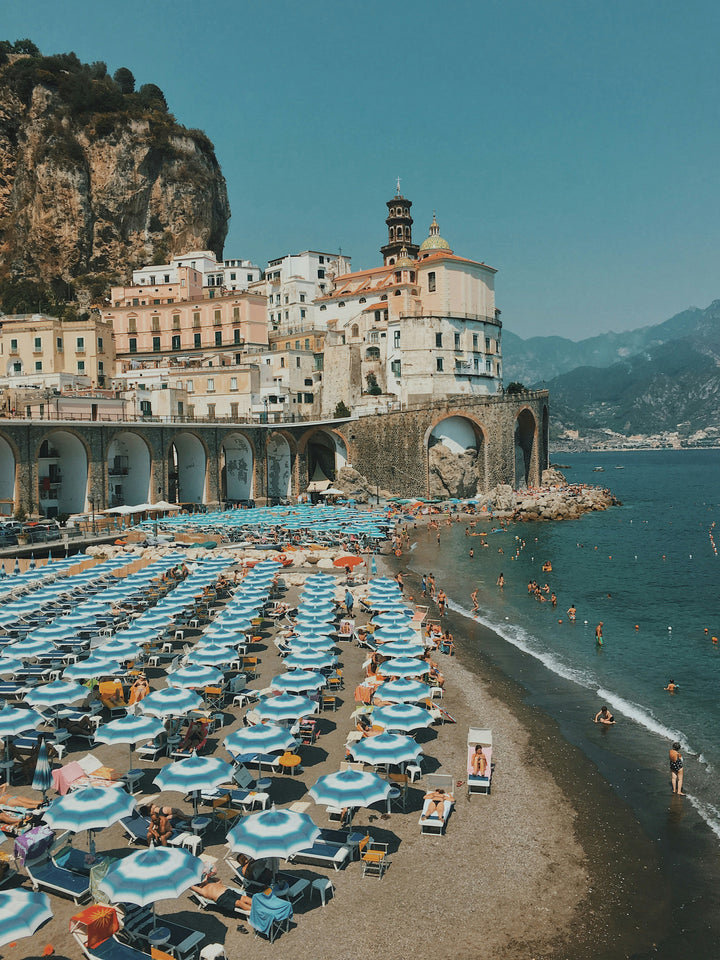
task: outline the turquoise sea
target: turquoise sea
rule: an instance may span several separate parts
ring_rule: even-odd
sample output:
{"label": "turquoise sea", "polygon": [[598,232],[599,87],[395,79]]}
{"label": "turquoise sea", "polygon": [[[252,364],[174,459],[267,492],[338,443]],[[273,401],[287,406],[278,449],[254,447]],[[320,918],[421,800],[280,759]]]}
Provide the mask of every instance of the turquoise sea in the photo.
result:
{"label": "turquoise sea", "polygon": [[[673,739],[682,742],[688,798],[674,802],[691,805],[708,826],[712,838],[720,844],[720,646],[710,638],[720,636],[720,562],[714,541],[720,541],[720,450],[559,454],[568,481],[608,486],[624,505],[572,521],[511,524],[506,531],[491,532],[498,524],[481,522],[469,532],[489,531],[485,549],[480,536],[467,536],[465,523],[441,527],[441,550],[437,549],[434,531],[420,530],[407,564],[417,573],[432,571],[456,610],[471,616],[471,591],[479,587],[480,612],[475,617],[498,634],[484,652],[528,690],[528,699],[557,720],[564,735],[588,754],[653,835],[660,836],[666,828],[659,813],[670,800],[667,752]],[[532,578],[557,594],[557,607],[531,599],[526,586]],[[608,704],[618,723],[609,729],[590,722],[602,703]],[[598,622],[603,621],[603,646],[599,649],[593,636]],[[679,686],[675,695],[663,690],[672,677]],[[571,624],[566,611],[574,603],[578,619]],[[552,562],[552,572],[541,571],[545,560]],[[495,586],[502,571],[506,587]]]}

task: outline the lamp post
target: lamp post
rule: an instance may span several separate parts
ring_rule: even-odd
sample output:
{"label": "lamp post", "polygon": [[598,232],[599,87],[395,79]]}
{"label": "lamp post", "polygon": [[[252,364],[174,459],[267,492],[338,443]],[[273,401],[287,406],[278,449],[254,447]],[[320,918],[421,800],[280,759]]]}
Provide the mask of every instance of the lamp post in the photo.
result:
{"label": "lamp post", "polygon": [[96,533],[95,516],[95,499],[91,498],[90,500],[92,513],[92,531],[93,537]]}

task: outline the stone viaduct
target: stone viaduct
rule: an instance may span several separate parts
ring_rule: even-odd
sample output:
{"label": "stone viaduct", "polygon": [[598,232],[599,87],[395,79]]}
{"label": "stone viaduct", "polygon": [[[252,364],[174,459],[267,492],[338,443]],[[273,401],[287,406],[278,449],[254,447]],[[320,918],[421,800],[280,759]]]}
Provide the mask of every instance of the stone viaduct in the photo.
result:
{"label": "stone viaduct", "polygon": [[399,495],[428,496],[432,487],[430,449],[439,442],[452,452],[473,451],[478,493],[501,483],[537,485],[548,462],[549,405],[546,390],[515,395],[456,398],[403,410],[378,410],[376,415],[332,421],[293,423],[175,422],[131,421],[95,422],[64,420],[0,420],[0,501],[4,501],[6,513],[21,506],[28,512],[54,516],[162,500],[187,504],[212,504],[250,500],[262,503],[303,493],[313,477],[324,476],[332,480],[341,466],[351,465],[374,485]]}

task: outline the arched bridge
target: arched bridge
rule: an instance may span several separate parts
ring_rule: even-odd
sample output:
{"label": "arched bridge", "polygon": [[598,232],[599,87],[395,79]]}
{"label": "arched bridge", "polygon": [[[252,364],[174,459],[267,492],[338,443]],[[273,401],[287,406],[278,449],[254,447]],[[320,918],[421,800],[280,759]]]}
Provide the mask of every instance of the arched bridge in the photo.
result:
{"label": "arched bridge", "polygon": [[486,489],[504,481],[516,486],[537,484],[548,457],[548,399],[545,391],[513,396],[463,399],[402,410],[379,410],[376,415],[355,419],[302,423],[197,423],[34,421],[0,420],[0,500],[49,516],[105,509],[113,506],[163,500],[180,503],[211,504],[249,500],[261,502],[298,495],[318,472],[332,480],[343,465],[351,465],[381,489],[421,496],[454,492],[444,484],[461,471],[461,495]]}

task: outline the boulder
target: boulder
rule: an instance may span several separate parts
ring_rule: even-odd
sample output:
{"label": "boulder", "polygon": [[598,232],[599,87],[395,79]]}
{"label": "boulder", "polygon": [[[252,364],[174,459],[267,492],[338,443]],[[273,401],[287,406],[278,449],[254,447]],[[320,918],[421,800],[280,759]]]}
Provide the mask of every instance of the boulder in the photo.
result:
{"label": "boulder", "polygon": [[432,497],[467,499],[476,496],[478,488],[478,463],[477,450],[470,448],[460,453],[453,453],[444,443],[437,443],[429,449],[429,490]]}

